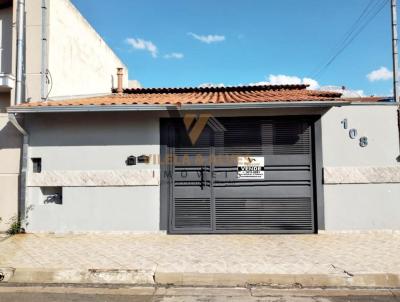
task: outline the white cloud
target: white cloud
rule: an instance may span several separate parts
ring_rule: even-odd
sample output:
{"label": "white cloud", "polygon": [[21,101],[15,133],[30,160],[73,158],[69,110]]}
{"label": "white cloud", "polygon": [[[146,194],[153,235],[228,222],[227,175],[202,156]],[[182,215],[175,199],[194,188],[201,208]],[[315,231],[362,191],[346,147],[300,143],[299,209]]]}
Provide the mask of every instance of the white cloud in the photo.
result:
{"label": "white cloud", "polygon": [[309,85],[308,89],[313,90],[319,89],[320,85],[319,84],[316,80],[309,78],[301,78],[296,76],[280,75],[276,75],[270,74],[267,79],[268,80],[264,81],[253,83],[248,84],[251,85],[276,85],[297,84],[304,84]]}
{"label": "white cloud", "polygon": [[180,53],[172,52],[174,53],[171,53],[164,55],[164,58],[167,59],[180,59],[184,58],[184,54]]}
{"label": "white cloud", "polygon": [[384,68],[383,66],[378,69],[373,71],[368,74],[367,75],[368,80],[371,82],[383,80],[388,80],[392,78],[392,72],[385,67]]}
{"label": "white cloud", "polygon": [[361,97],[365,97],[366,96],[364,92],[364,90],[347,90],[352,92],[354,93]]}
{"label": "white cloud", "polygon": [[334,92],[341,93],[343,98],[352,98],[365,97],[365,94],[363,90],[354,90],[343,87],[328,85],[329,86],[324,86],[320,87],[320,90],[325,91],[329,91]]}
{"label": "white cloud", "polygon": [[209,44],[213,43],[218,42],[224,41],[226,39],[225,36],[221,35],[198,35],[194,33],[190,32],[187,34],[193,37],[193,38],[198,40],[204,43]]}
{"label": "white cloud", "polygon": [[205,83],[201,84],[197,87],[203,88],[218,87],[225,87],[225,84],[221,83]]}
{"label": "white cloud", "polygon": [[131,46],[135,49],[144,50],[149,51],[153,58],[156,58],[158,54],[158,50],[156,46],[153,42],[144,40],[139,38],[127,38],[125,41]]}
{"label": "white cloud", "polygon": [[319,85],[318,81],[315,80],[310,78],[303,78],[302,83],[303,81],[303,84],[309,85],[308,89],[312,90],[316,90],[319,89],[320,85]]}

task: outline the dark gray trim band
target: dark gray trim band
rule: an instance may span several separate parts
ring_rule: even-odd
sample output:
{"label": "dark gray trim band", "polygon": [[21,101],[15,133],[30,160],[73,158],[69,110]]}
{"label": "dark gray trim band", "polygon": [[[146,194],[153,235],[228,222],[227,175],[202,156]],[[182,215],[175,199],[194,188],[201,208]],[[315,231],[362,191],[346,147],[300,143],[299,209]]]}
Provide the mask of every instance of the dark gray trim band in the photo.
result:
{"label": "dark gray trim band", "polygon": [[314,162],[315,176],[314,180],[315,188],[316,212],[317,222],[317,230],[325,230],[325,218],[324,199],[323,176],[323,168],[322,153],[323,155],[322,146],[322,132],[321,115],[314,123]]}

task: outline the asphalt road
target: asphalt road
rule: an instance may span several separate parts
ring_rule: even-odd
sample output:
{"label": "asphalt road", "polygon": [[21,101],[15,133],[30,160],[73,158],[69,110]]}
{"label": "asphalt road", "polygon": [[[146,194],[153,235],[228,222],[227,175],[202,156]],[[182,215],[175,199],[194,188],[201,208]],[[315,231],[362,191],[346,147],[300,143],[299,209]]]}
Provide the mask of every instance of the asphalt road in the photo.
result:
{"label": "asphalt road", "polygon": [[391,302],[400,301],[400,291],[380,290],[348,290],[344,289],[326,290],[309,290],[305,289],[297,290],[271,290],[267,288],[262,288],[254,291],[250,289],[232,288],[173,288],[167,289],[115,287],[91,287],[87,288],[78,286],[25,286],[0,286],[0,302],[83,302],[143,302],[214,302],[230,301],[235,302],[243,301],[256,302],[351,302]]}

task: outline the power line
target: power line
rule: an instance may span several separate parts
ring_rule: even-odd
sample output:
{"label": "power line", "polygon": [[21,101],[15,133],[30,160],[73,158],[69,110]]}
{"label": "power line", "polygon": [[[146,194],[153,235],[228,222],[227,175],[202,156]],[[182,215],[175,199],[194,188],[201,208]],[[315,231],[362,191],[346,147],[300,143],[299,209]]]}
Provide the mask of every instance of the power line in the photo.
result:
{"label": "power line", "polygon": [[[357,28],[359,24],[362,20],[365,15],[368,15],[370,7],[374,3],[375,5],[380,2],[378,2],[374,0],[370,0],[369,2],[362,12],[358,18],[353,24],[350,28],[345,35],[345,37],[335,50],[336,50],[342,46],[351,36],[353,33]],[[372,10],[373,10],[375,6],[371,9]]]}
{"label": "power line", "polygon": [[[383,0],[377,3],[375,0],[371,0],[364,9],[358,18],[348,31],[346,32],[345,36],[335,49],[334,47],[335,52],[327,61],[324,65],[315,72],[311,77],[315,78],[327,69],[344,50],[354,41],[365,28],[376,16],[385,6],[390,0]],[[375,4],[371,7],[371,6],[375,1]]]}
{"label": "power line", "polygon": [[314,77],[318,76],[328,68],[345,49],[355,40],[364,29],[375,17],[383,8],[389,0],[383,0],[383,1],[377,4],[381,4],[379,5],[375,5],[374,8],[377,8],[374,13],[370,14],[369,15],[368,13],[369,17],[354,34],[350,37],[347,40],[328,61],[323,67],[319,69],[319,70]]}
{"label": "power line", "polygon": [[[336,46],[331,49],[330,54],[329,56],[334,55],[345,43],[348,39],[353,33],[364,16],[368,11],[375,0],[370,0],[369,2],[363,10],[359,17],[357,19],[352,25],[349,30],[345,33],[344,37]],[[315,68],[313,73],[310,75],[311,77],[317,73],[321,68],[320,66],[321,66],[326,62],[321,60],[320,64],[316,65],[319,66]],[[379,2],[375,2],[375,4],[377,3]]]}

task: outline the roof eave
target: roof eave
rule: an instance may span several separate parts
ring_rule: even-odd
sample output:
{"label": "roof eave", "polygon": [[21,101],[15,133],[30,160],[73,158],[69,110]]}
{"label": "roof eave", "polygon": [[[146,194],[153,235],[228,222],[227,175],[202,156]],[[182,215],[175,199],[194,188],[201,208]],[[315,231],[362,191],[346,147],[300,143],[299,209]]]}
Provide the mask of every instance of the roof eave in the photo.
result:
{"label": "roof eave", "polygon": [[285,108],[305,108],[316,107],[320,108],[347,105],[351,103],[347,101],[341,101],[329,100],[327,101],[307,101],[285,102],[269,102],[247,103],[224,103],[196,104],[168,105],[151,104],[111,105],[94,105],[62,106],[34,106],[36,107],[19,106],[10,107],[6,110],[10,113],[40,113],[63,112],[107,112],[130,111],[164,111],[180,109],[181,110],[224,110],[247,109]]}

